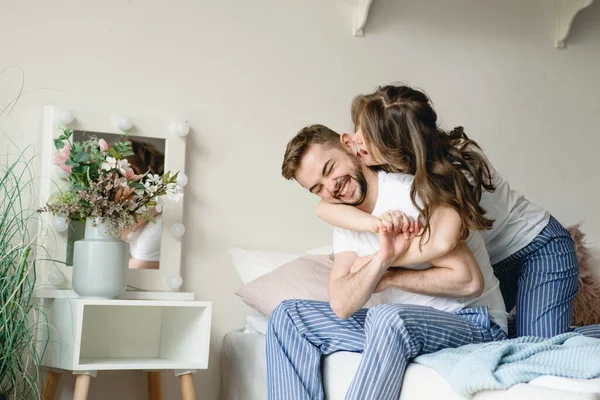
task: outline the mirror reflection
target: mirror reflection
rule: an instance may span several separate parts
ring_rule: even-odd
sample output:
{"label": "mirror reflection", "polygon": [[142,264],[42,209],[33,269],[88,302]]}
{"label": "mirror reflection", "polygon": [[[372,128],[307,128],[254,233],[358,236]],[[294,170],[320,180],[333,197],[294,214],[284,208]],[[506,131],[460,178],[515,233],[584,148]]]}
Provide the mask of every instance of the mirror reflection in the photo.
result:
{"label": "mirror reflection", "polygon": [[[160,175],[164,173],[165,150],[165,139],[134,136],[124,136],[116,134],[75,130],[73,134],[76,141],[89,139],[93,137],[106,140],[109,145],[119,141],[130,141],[134,155],[125,157],[136,174],[143,174],[147,173]],[[162,236],[163,220],[162,213],[152,210],[155,221],[146,221],[140,217],[132,228],[123,232],[121,239],[130,244],[130,257],[129,268],[142,269],[159,269]]]}

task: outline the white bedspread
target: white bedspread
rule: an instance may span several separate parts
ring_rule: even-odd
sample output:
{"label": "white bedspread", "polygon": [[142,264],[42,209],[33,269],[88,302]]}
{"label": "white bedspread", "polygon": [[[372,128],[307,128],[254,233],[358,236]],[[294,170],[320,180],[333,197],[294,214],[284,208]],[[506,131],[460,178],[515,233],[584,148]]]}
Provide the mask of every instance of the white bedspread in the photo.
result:
{"label": "white bedspread", "polygon": [[[225,336],[221,355],[223,400],[267,400],[265,346],[265,336],[257,333],[246,333],[239,331],[232,331]],[[474,396],[473,400],[528,400],[532,399],[555,400],[600,400],[600,379],[586,381],[551,377],[539,377],[527,384],[518,384],[507,390],[489,391],[481,392]],[[453,392],[449,384],[435,371],[422,365],[410,364],[406,371],[400,400],[467,400]],[[323,380],[327,400],[343,400],[346,392],[362,357],[358,353],[338,352],[324,358],[323,367]]]}

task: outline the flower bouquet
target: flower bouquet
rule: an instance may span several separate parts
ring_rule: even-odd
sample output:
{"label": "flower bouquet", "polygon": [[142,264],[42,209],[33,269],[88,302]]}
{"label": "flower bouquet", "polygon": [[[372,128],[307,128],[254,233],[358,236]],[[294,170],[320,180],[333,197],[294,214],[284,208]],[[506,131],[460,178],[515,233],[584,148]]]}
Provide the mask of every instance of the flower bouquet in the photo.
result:
{"label": "flower bouquet", "polygon": [[161,175],[146,171],[135,171],[129,160],[134,160],[137,155],[132,151],[132,142],[125,140],[110,145],[103,139],[93,138],[83,141],[72,141],[73,132],[68,128],[62,127],[62,133],[54,142],[57,151],[54,156],[54,163],[58,172],[68,181],[67,187],[52,196],[38,212],[48,212],[54,215],[53,225],[57,232],[68,228],[68,222],[75,220],[85,223],[85,238],[75,241],[73,255],[73,289],[82,297],[114,298],[122,294],[126,288],[130,251],[129,244],[119,239],[124,232],[143,220],[156,222],[155,215],[161,213],[165,198],[179,199],[182,195],[182,187],[177,183],[178,173],[167,172]]}
{"label": "flower bouquet", "polygon": [[116,142],[111,146],[103,139],[92,138],[82,142],[75,142],[71,140],[73,133],[69,128],[62,128],[62,134],[53,142],[57,150],[54,156],[54,163],[68,181],[68,187],[51,197],[45,207],[39,209],[40,212],[49,212],[59,219],[63,217],[66,223],[72,220],[84,222],[89,219],[106,224],[111,235],[119,237],[122,231],[130,228],[141,218],[154,222],[154,214],[160,213],[166,197],[177,200],[183,195],[182,187],[177,184],[178,173],[167,172],[161,176],[147,172],[136,173],[127,158],[134,155],[130,143],[126,141]]}

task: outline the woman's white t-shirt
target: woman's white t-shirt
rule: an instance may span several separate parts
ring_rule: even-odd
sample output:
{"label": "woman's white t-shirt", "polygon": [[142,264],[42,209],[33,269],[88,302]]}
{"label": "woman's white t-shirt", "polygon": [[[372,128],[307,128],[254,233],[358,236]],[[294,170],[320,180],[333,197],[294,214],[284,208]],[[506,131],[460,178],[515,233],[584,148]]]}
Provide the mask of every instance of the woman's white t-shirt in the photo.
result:
{"label": "woman's white t-shirt", "polygon": [[486,211],[485,217],[494,220],[493,228],[479,231],[484,239],[491,263],[496,264],[530,244],[549,222],[550,213],[541,207],[529,201],[525,196],[511,188],[507,180],[496,171],[482,151],[471,148],[483,156],[488,164],[492,177],[492,182],[496,188],[494,192],[483,191],[479,205]]}

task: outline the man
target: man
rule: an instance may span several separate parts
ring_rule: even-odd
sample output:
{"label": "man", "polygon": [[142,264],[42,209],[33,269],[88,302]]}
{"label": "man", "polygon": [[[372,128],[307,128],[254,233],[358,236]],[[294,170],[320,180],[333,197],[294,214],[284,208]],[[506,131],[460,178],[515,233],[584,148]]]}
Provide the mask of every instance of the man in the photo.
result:
{"label": "man", "polygon": [[[443,348],[504,339],[506,327],[506,314],[502,297],[481,237],[478,233],[472,232],[466,242],[430,264],[412,265],[397,262],[418,239],[409,244],[402,236],[380,229],[379,235],[368,232],[356,232],[335,228],[333,241],[335,256],[329,283],[329,303],[301,300],[284,301],[271,315],[267,337],[267,358],[269,399],[323,399],[320,369],[320,357],[337,351],[363,352],[363,357],[347,395],[349,399],[398,400],[403,375],[408,361],[419,354],[433,352]],[[284,177],[295,180],[325,201],[353,205],[377,217],[395,208],[414,218],[419,214],[410,199],[412,176],[373,171],[361,165],[353,151],[353,144],[347,134],[341,136],[320,124],[304,128],[288,144],[282,168]],[[368,309],[361,308],[377,287],[385,290],[389,303]],[[400,265],[411,269],[389,272],[388,267]]]}

